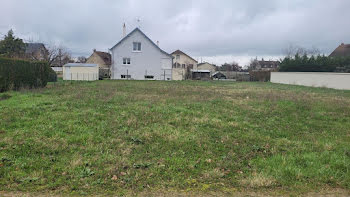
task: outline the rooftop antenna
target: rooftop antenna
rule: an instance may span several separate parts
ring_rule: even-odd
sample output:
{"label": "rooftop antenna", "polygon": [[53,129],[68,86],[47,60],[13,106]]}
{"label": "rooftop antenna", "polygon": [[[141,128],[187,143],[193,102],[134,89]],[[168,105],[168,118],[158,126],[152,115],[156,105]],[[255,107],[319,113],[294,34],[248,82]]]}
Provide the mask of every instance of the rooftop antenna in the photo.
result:
{"label": "rooftop antenna", "polygon": [[137,27],[140,28],[141,28],[141,21],[140,17],[137,17]]}
{"label": "rooftop antenna", "polygon": [[123,37],[127,36],[126,35],[126,26],[124,22],[123,27]]}

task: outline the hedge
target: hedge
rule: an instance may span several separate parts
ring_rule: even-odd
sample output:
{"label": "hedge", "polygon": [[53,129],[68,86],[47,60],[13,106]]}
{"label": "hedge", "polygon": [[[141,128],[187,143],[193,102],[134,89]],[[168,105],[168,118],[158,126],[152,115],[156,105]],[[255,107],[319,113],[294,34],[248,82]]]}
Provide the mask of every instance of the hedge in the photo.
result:
{"label": "hedge", "polygon": [[309,57],[305,55],[303,56],[299,56],[298,54],[294,56],[296,57],[287,57],[283,59],[280,66],[279,71],[284,72],[347,72],[347,71],[350,66],[350,57],[329,57],[322,55],[324,56],[313,56]]}
{"label": "hedge", "polygon": [[52,71],[54,72],[49,66],[46,62],[34,62],[22,60],[4,58],[0,58],[0,93],[9,90],[18,90],[21,88],[38,88],[45,87],[50,78],[54,79]]}
{"label": "hedge", "polygon": [[249,73],[250,77],[250,81],[255,81],[266,82],[270,81],[271,71],[250,71]]}

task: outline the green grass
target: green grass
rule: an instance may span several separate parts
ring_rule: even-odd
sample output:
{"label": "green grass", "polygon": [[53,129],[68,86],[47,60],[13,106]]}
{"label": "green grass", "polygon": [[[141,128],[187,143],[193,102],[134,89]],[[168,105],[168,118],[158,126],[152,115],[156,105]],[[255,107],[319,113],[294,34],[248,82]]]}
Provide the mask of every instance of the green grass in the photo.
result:
{"label": "green grass", "polygon": [[196,192],[219,191],[224,193],[238,191],[264,191],[307,192],[321,190],[325,188],[350,190],[350,91],[343,91],[321,88],[312,88],[264,83],[202,82],[193,81],[177,82],[151,81],[108,81],[68,83],[62,81],[56,84],[50,84],[45,89],[0,93],[0,191],[49,192],[68,194],[127,194],[148,191],[185,191]]}

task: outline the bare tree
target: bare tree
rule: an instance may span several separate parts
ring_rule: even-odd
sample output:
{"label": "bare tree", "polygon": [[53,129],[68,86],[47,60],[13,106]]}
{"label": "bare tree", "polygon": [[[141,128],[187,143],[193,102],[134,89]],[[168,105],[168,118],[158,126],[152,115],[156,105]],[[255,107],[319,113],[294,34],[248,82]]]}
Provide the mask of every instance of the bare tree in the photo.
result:
{"label": "bare tree", "polygon": [[87,59],[87,58],[83,56],[79,56],[81,57],[78,57],[78,62],[81,63],[86,63]]}
{"label": "bare tree", "polygon": [[302,55],[308,55],[306,56],[316,55],[320,54],[320,50],[316,47],[314,46],[310,49],[305,48],[300,46],[289,43],[287,47],[282,50],[282,51],[286,58],[287,57],[293,57],[297,54]]}
{"label": "bare tree", "polygon": [[259,62],[256,57],[254,60],[253,57],[250,61],[248,68],[249,71],[257,69],[258,64],[259,66]]}
{"label": "bare tree", "polygon": [[61,46],[52,45],[48,47],[48,51],[46,59],[50,66],[56,66],[61,67],[65,64],[71,61],[71,56],[67,49]]}
{"label": "bare tree", "polygon": [[242,69],[241,65],[240,67],[239,64],[237,62],[233,61],[232,63],[226,63],[217,68],[218,71],[241,71]]}
{"label": "bare tree", "polygon": [[313,46],[312,47],[312,48],[308,50],[308,55],[312,55],[316,56],[321,54],[321,52],[317,47]]}

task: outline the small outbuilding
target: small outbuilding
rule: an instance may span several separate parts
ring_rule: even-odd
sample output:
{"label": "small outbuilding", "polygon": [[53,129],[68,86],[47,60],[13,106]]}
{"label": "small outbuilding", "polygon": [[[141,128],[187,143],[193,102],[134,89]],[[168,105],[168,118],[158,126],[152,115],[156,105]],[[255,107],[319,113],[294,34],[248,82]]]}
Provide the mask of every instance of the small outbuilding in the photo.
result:
{"label": "small outbuilding", "polygon": [[91,81],[98,80],[99,78],[99,68],[97,64],[76,63],[68,63],[63,66],[63,80],[72,80]]}
{"label": "small outbuilding", "polygon": [[210,72],[211,74],[210,70],[191,70],[192,74],[192,79],[195,80],[209,80],[211,79]]}
{"label": "small outbuilding", "polygon": [[226,75],[225,75],[222,73],[218,71],[212,74],[212,78],[220,80],[221,79],[227,79]]}

